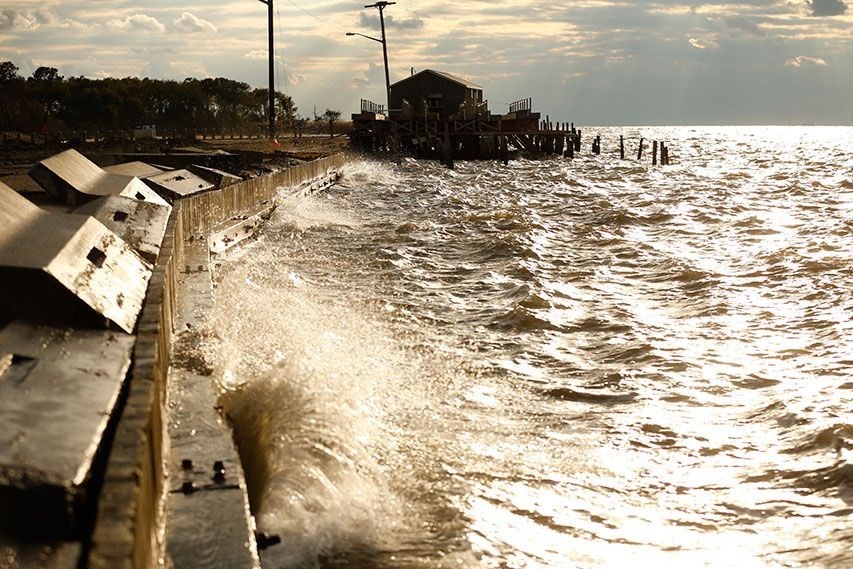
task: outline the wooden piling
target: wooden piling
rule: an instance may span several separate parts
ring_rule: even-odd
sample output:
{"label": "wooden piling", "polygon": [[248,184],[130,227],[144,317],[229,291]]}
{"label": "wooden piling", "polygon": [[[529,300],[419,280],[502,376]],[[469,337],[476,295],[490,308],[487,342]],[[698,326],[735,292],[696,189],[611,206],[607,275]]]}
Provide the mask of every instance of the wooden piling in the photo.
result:
{"label": "wooden piling", "polygon": [[656,166],[658,162],[658,141],[654,140],[656,141],[653,141],[652,160],[652,166]]}
{"label": "wooden piling", "polygon": [[444,123],[445,128],[443,149],[444,153],[444,161],[446,166],[451,169],[454,169],[453,150],[451,145],[450,130],[450,125],[448,121]]}
{"label": "wooden piling", "polygon": [[582,138],[582,133],[581,129],[578,129],[576,133],[575,144],[575,150],[576,152],[580,152],[582,147],[581,148]]}
{"label": "wooden piling", "polygon": [[565,153],[565,157],[570,159],[574,159],[575,153],[575,134],[569,134],[568,142]]}
{"label": "wooden piling", "polygon": [[620,159],[624,160],[625,158],[624,136],[625,135],[620,135]]}
{"label": "wooden piling", "polygon": [[640,138],[637,160],[641,160],[642,158],[644,143],[644,139]]}

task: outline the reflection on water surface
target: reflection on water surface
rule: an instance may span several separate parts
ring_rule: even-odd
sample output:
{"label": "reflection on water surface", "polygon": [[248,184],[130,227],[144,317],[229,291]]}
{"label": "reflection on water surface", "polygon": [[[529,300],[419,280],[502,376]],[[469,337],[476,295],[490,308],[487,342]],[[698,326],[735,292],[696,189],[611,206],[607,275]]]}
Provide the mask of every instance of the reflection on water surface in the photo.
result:
{"label": "reflection on water surface", "polygon": [[243,446],[261,528],[283,534],[284,546],[269,553],[272,567],[580,567],[671,566],[696,567],[853,566],[853,338],[853,128],[643,129],[644,137],[670,139],[674,166],[657,170],[608,155],[622,130],[601,129],[606,154],[600,158],[457,164],[457,171],[406,159],[399,165],[362,162],[348,166],[345,183],[323,196],[282,203],[261,241],[227,256],[220,267],[216,317],[227,378],[224,398]]}

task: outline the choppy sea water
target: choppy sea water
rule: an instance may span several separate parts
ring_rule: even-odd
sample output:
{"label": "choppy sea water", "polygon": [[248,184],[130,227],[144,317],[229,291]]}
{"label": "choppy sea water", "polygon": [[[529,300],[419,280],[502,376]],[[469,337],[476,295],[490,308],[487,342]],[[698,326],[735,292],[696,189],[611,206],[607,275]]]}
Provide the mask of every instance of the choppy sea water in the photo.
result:
{"label": "choppy sea water", "polygon": [[[602,157],[495,162],[459,162],[454,172],[428,161],[352,162],[343,183],[322,196],[282,201],[261,239],[219,260],[215,319],[225,377],[222,402],[234,422],[260,528],[280,535],[284,543],[265,551],[266,567],[852,567],[853,557],[853,128],[753,128],[590,129],[604,138]],[[662,169],[613,156],[619,134],[625,134],[632,152],[641,134],[670,142],[673,165]]]}

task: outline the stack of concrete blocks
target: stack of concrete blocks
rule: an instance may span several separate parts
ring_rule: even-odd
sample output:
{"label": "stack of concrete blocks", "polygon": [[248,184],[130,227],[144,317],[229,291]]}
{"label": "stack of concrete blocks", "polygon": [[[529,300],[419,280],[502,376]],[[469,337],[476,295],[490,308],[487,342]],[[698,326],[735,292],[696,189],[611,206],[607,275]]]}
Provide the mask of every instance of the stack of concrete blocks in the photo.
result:
{"label": "stack of concrete blocks", "polygon": [[120,396],[124,388],[135,342],[134,331],[171,211],[169,204],[137,177],[106,172],[72,150],[38,163],[30,174],[51,195],[65,204],[78,206],[73,214],[51,213],[38,208],[9,187],[0,183],[0,328],[0,447],[0,548],[15,555],[15,567],[78,568],[83,544],[94,520],[94,496],[107,451],[110,430],[114,428]]}
{"label": "stack of concrete blocks", "polygon": [[133,161],[105,167],[104,170],[109,173],[136,177],[142,179],[159,174],[169,169],[164,167],[159,167],[140,161]]}
{"label": "stack of concrete blocks", "polygon": [[221,170],[199,165],[190,165],[185,169],[172,169],[151,165],[143,162],[135,161],[104,168],[109,173],[138,177],[168,202],[173,203],[177,200],[201,193],[226,187],[241,182],[242,178]]}
{"label": "stack of concrete blocks", "polygon": [[199,165],[189,165],[189,171],[213,184],[218,189],[230,186],[241,182],[242,178],[218,169],[208,167]]}
{"label": "stack of concrete blocks", "polygon": [[[72,149],[38,163],[29,174],[57,201],[72,207],[70,214],[52,213],[38,208],[9,187],[0,185],[0,460],[0,568],[72,569],[86,565],[86,546],[95,521],[96,497],[114,435],[119,438],[118,417],[130,390],[129,369],[149,365],[142,360],[132,363],[132,353],[147,341],[132,334],[148,325],[141,313],[153,267],[157,261],[172,211],[169,203],[241,182],[240,178],[212,168],[193,165],[184,170],[173,170],[136,161],[102,169]],[[194,457],[218,472],[214,490],[231,490],[226,494],[214,492],[190,503],[190,493],[171,501],[170,556],[183,562],[196,557],[195,514],[209,502],[236,508],[227,521],[230,527],[208,530],[202,539],[218,539],[227,550],[225,565],[239,559],[239,566],[256,567],[258,562],[241,469],[233,444],[216,446],[231,437],[221,424],[207,457],[195,452]],[[209,392],[206,398],[193,396],[196,415],[219,421]],[[198,434],[193,427],[185,444],[180,433],[172,433],[182,453],[190,452]],[[252,232],[242,226],[238,236],[221,240],[232,244]],[[192,469],[201,484],[209,477],[202,469]],[[196,377],[199,388],[210,389],[208,377]],[[197,253],[207,257],[207,244],[199,244]],[[227,219],[226,226],[252,219]]]}
{"label": "stack of concrete blocks", "polygon": [[217,189],[216,185],[200,177],[185,169],[180,169],[176,170],[172,170],[144,178],[144,182],[152,189],[171,203],[178,200],[200,193]]}
{"label": "stack of concrete blocks", "polygon": [[75,150],[71,149],[40,162],[33,167],[30,174],[46,191],[59,201],[72,205],[81,205],[99,197],[110,196],[121,196],[149,202],[168,207],[168,203],[159,196],[137,177],[111,173],[102,169]]}
{"label": "stack of concrete blocks", "polygon": [[132,332],[146,292],[147,283],[151,273],[151,264],[142,259],[127,243],[97,220],[88,216],[51,213],[42,210],[7,186],[0,184],[0,310],[5,320],[17,318],[96,325],[105,321],[128,333]]}

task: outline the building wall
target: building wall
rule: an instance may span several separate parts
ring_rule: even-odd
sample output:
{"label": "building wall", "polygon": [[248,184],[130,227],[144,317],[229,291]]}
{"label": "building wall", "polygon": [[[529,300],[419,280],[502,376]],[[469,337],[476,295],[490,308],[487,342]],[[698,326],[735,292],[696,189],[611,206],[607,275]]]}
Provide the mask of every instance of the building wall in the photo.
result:
{"label": "building wall", "polygon": [[[395,110],[402,109],[403,99],[407,100],[411,105],[414,113],[419,114],[424,113],[423,100],[430,95],[441,94],[443,97],[442,116],[446,117],[456,113],[461,105],[465,102],[468,89],[462,85],[436,74],[430,73],[421,73],[391,87],[391,93],[390,100],[391,108]],[[480,90],[480,99],[483,94]]]}

